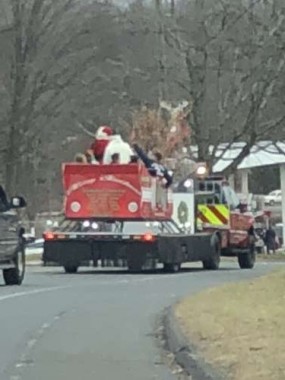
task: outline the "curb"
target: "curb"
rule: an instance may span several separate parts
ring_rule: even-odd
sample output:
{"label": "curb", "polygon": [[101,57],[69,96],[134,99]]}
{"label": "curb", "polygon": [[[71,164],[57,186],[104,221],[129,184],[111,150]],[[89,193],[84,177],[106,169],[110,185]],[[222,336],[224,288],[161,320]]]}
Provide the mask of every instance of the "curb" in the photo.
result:
{"label": "curb", "polygon": [[224,377],[203,360],[198,354],[196,349],[187,339],[183,333],[174,313],[174,307],[172,306],[165,310],[163,317],[164,336],[166,344],[166,349],[173,354],[177,363],[187,374],[192,380],[224,380]]}

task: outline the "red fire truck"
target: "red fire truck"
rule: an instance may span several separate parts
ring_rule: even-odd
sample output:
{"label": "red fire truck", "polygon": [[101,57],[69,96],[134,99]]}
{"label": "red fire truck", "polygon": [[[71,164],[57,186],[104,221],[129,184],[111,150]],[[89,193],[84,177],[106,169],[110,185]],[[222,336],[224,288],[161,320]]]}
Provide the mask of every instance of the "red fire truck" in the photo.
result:
{"label": "red fire truck", "polygon": [[165,271],[177,272],[184,262],[202,261],[204,269],[218,270],[221,255],[238,251],[238,259],[241,268],[253,268],[255,258],[250,239],[251,218],[241,213],[230,211],[231,206],[222,200],[222,191],[217,199],[216,185],[206,178],[194,179],[192,192],[186,191],[183,195],[183,208],[179,203],[179,212],[185,213],[184,207],[193,209],[192,222],[195,226],[190,233],[182,229],[173,219],[176,194],[170,189],[163,188],[158,180],[149,175],[141,162],[127,165],[107,165],[63,164],[63,184],[65,193],[64,206],[65,218],[72,222],[73,227],[68,230],[51,230],[44,233],[44,247],[43,260],[45,264],[52,262],[63,266],[67,273],[75,273],[79,267],[90,263],[94,265],[110,263],[114,266],[127,266],[131,272],[149,268],[154,269],[161,263]]}
{"label": "red fire truck", "polygon": [[255,243],[256,236],[254,226],[257,218],[261,213],[255,214],[249,211],[247,205],[241,203],[239,198],[226,179],[220,175],[208,175],[206,169],[203,171],[203,166],[199,166],[200,174],[196,172],[182,181],[178,187],[178,192],[193,194],[193,207],[194,211],[192,217],[195,221],[195,232],[215,233],[219,238],[221,246],[221,256],[237,256],[240,267],[246,269],[253,268],[255,261],[256,254]]}

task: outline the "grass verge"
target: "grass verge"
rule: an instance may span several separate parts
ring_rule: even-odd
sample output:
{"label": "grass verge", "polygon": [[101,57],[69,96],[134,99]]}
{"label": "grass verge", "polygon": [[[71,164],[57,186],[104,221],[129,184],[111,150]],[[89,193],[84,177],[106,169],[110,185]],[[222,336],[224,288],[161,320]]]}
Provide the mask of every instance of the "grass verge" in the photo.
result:
{"label": "grass verge", "polygon": [[266,254],[259,254],[257,255],[257,259],[261,261],[285,261],[285,252],[279,252],[277,253],[268,255]]}
{"label": "grass verge", "polygon": [[226,374],[226,379],[243,380],[285,380],[285,270],[280,270],[269,275],[249,282],[227,285],[214,289],[210,289],[202,293],[179,302],[175,310],[175,314],[185,333],[192,343],[196,345],[199,351],[208,362]]}
{"label": "grass verge", "polygon": [[[285,261],[285,252],[279,252],[277,253],[268,255],[266,254],[257,254],[256,257],[257,261],[262,261],[260,262],[268,261],[275,262],[273,261],[280,262]],[[222,257],[222,260],[226,262],[228,261],[232,262],[236,262],[238,258],[234,257]]]}

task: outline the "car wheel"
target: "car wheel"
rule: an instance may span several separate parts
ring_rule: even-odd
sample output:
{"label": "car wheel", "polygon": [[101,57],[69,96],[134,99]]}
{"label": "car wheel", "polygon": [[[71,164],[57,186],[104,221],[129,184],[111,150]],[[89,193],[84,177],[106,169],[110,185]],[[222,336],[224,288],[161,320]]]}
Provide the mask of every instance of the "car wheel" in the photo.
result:
{"label": "car wheel", "polygon": [[269,206],[274,206],[275,205],[275,201],[274,200],[270,200],[269,204],[271,205]]}
{"label": "car wheel", "polygon": [[25,257],[25,253],[24,248],[23,250],[19,250],[16,254],[14,260],[15,267],[13,268],[3,270],[3,275],[4,281],[6,285],[21,285],[23,281],[25,273],[26,262]]}
{"label": "car wheel", "polygon": [[72,265],[74,266],[64,266],[64,269],[67,274],[73,274],[77,273],[78,270],[78,266]]}

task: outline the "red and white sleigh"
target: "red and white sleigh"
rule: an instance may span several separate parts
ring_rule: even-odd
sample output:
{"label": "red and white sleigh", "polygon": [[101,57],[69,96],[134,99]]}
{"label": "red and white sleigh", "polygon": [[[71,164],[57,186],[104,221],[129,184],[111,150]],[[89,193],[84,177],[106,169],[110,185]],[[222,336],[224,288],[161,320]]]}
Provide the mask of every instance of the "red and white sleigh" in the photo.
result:
{"label": "red and white sleigh", "polygon": [[171,219],[173,208],[172,193],[170,189],[164,189],[161,185],[158,179],[151,177],[143,164],[111,165],[72,164],[68,163],[63,165],[62,169],[63,173],[63,183],[65,195],[64,209],[66,218],[71,219],[123,220],[167,220]]}

